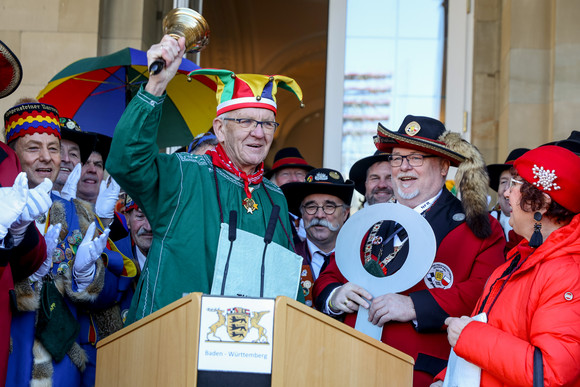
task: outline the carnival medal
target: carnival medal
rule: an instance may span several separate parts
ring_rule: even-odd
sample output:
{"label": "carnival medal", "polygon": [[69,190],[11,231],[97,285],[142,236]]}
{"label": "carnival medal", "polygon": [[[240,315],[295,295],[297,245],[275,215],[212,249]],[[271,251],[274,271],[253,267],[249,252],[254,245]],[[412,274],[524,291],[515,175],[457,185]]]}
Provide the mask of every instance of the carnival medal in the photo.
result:
{"label": "carnival medal", "polygon": [[243,205],[245,209],[246,207],[247,213],[253,214],[254,211],[258,209],[258,204],[251,198],[245,198],[243,201]]}

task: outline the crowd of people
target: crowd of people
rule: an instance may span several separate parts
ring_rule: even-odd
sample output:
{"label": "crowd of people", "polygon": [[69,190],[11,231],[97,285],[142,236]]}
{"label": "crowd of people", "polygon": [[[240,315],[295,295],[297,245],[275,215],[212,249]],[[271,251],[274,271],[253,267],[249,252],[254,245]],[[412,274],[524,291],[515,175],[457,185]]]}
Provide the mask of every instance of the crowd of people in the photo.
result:
{"label": "crowd of people", "polygon": [[[354,328],[360,308],[367,309],[370,323],[383,328],[381,341],[414,357],[413,386],[441,386],[445,377],[462,371],[446,367],[451,350],[480,370],[480,386],[531,385],[539,368],[546,385],[580,385],[580,234],[579,132],[573,131],[569,138],[532,149],[514,149],[503,164],[486,165],[478,149],[432,117],[407,115],[396,132],[379,124],[374,141],[376,152],[354,163],[347,178],[338,170],[310,165],[296,147],[279,149],[269,170],[263,167],[278,128],[276,94],[284,88],[302,101],[302,90],[290,77],[240,74],[218,69],[197,69],[189,75],[216,84],[217,111],[210,130],[194,138],[191,144],[172,154],[160,153],[155,143],[168,83],[174,78],[185,50],[184,40],[166,36],[146,52],[150,63],[161,58],[166,66],[144,84],[128,105],[111,137],[84,131],[72,117],[60,117],[58,107],[23,98],[4,114],[5,143],[0,144],[0,385],[88,386],[95,385],[96,342],[191,292],[211,293],[220,241],[224,239],[223,225],[262,237],[303,258],[300,277],[284,279],[297,284],[297,300]],[[363,196],[362,207],[388,205],[405,206],[421,215],[433,231],[436,244],[434,262],[422,280],[402,293],[372,294],[363,283],[350,283],[335,261],[338,234],[352,212],[354,191]],[[360,264],[374,277],[388,277],[398,272],[406,263],[413,240],[395,219],[376,222],[355,245],[360,246]],[[18,60],[1,41],[2,64],[10,67],[11,80],[0,78],[0,98],[17,88],[21,71]],[[451,166],[457,168],[454,180],[457,196],[446,187]],[[497,192],[497,204],[490,209],[488,189]],[[256,245],[244,254],[261,256],[263,246]]]}

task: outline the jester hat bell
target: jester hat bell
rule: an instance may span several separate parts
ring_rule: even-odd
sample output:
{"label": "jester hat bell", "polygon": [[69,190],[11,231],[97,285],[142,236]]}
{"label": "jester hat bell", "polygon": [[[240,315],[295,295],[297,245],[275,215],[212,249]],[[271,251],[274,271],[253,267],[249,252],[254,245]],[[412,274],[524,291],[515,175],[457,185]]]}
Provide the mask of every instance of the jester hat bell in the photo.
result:
{"label": "jester hat bell", "polygon": [[302,91],[300,87],[294,79],[281,75],[236,74],[231,71],[222,69],[199,69],[193,71],[188,74],[188,78],[193,78],[216,91],[217,105],[217,116],[230,111],[243,108],[264,108],[273,111],[275,115],[277,111],[276,95],[279,88],[285,89],[294,93],[300,101],[300,106],[304,108]]}

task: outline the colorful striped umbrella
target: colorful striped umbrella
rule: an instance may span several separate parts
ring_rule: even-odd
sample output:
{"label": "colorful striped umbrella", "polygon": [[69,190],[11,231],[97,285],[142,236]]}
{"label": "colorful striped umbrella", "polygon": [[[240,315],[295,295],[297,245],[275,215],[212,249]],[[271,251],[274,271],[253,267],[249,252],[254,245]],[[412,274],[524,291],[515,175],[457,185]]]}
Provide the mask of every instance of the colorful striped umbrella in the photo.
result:
{"label": "colorful striped umbrella", "polygon": [[[82,59],[71,64],[58,73],[39,94],[37,98],[42,102],[54,105],[58,109],[61,116],[74,119],[83,131],[96,132],[111,136],[126,106],[142,84],[148,81],[146,52],[131,48],[126,48],[106,56]],[[167,88],[167,97],[164,103],[157,143],[161,147],[186,145],[190,143],[195,135],[208,131],[215,116],[217,103],[214,89],[196,80],[187,81],[187,73],[200,67],[184,58],[178,72]]]}

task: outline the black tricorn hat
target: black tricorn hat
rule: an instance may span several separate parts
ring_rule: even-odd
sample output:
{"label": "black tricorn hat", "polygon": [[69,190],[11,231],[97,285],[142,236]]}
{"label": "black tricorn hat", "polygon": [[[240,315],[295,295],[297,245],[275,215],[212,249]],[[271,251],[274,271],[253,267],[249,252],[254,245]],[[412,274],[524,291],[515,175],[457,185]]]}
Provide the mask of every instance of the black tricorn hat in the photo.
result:
{"label": "black tricorn hat", "polygon": [[95,146],[96,138],[93,133],[83,132],[77,123],[72,119],[60,116],[59,121],[61,132],[61,139],[72,141],[79,146],[81,162],[85,164]]}
{"label": "black tricorn hat", "polygon": [[373,155],[363,158],[354,163],[350,170],[349,174],[349,178],[354,182],[355,188],[360,194],[365,195],[366,191],[365,185],[367,174],[368,169],[374,164],[378,162],[388,162],[390,154],[377,150]]}
{"label": "black tricorn hat", "polygon": [[354,189],[354,183],[350,180],[344,180],[340,172],[332,169],[324,168],[310,170],[307,175],[304,182],[293,182],[285,184],[280,187],[286,197],[288,203],[289,211],[294,214],[300,214],[299,209],[302,202],[308,195],[319,193],[333,195],[343,200],[345,204],[350,206]]}
{"label": "black tricorn hat", "polygon": [[293,147],[288,147],[280,149],[275,155],[274,158],[274,162],[271,169],[263,175],[267,178],[270,179],[278,170],[286,168],[300,168],[306,171],[310,171],[315,168],[308,164],[301,154],[297,148]]}
{"label": "black tricorn hat", "polygon": [[487,170],[489,177],[489,185],[493,190],[497,192],[499,187],[499,180],[500,176],[503,171],[508,170],[513,166],[514,161],[528,151],[530,149],[524,148],[518,148],[511,151],[503,164],[491,164],[487,166]]}
{"label": "black tricorn hat", "polygon": [[452,166],[457,166],[465,160],[464,156],[450,149],[441,138],[447,132],[445,126],[438,120],[428,117],[407,115],[397,132],[390,131],[380,123],[378,125],[377,134],[374,138],[376,148],[382,152],[391,153],[394,147],[403,147],[421,151],[441,157],[450,161]]}

